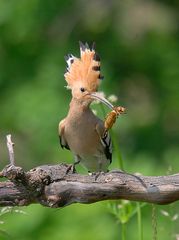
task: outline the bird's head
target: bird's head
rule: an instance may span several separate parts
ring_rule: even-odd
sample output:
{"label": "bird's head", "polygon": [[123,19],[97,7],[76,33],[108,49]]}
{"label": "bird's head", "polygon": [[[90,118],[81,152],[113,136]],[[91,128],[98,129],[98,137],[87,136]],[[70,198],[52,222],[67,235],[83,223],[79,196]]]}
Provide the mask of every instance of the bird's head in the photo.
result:
{"label": "bird's head", "polygon": [[112,109],[113,107],[114,106],[98,93],[98,89],[100,82],[103,78],[103,76],[101,76],[100,69],[100,58],[98,54],[96,53],[95,48],[95,43],[90,50],[88,43],[84,44],[80,42],[80,58],[78,58],[72,55],[73,54],[68,54],[65,58],[67,65],[66,73],[64,75],[65,79],[67,82],[67,88],[71,89],[73,98],[76,99],[85,104],[88,105],[95,99],[96,99],[102,102]]}

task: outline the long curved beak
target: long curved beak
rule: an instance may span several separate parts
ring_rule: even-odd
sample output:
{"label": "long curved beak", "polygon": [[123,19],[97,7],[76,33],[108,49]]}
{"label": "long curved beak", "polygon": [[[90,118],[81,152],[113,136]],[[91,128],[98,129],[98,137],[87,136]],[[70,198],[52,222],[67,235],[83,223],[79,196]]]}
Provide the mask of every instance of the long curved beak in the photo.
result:
{"label": "long curved beak", "polygon": [[91,98],[98,100],[103,103],[111,109],[113,110],[114,106],[105,98],[101,96],[101,94],[97,92],[92,92],[94,93],[89,93],[87,94],[91,96]]}

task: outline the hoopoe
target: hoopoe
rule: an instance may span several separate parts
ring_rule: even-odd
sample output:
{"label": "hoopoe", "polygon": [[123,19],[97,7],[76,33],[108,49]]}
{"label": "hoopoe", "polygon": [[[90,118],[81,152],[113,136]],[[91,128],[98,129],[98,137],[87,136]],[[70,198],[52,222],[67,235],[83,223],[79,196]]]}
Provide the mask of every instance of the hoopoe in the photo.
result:
{"label": "hoopoe", "polygon": [[95,52],[94,43],[91,49],[89,47],[87,43],[85,45],[80,42],[80,58],[77,58],[71,54],[67,55],[65,59],[67,63],[67,70],[64,76],[67,83],[67,88],[71,89],[72,95],[68,116],[59,123],[59,134],[61,147],[71,150],[75,157],[75,161],[74,166],[80,162],[90,172],[108,171],[108,167],[112,160],[112,145],[110,136],[108,131],[105,131],[104,122],[95,115],[90,108],[91,102],[96,99],[107,105],[109,108],[113,109],[113,105],[97,92],[102,77],[100,71],[100,56]]}

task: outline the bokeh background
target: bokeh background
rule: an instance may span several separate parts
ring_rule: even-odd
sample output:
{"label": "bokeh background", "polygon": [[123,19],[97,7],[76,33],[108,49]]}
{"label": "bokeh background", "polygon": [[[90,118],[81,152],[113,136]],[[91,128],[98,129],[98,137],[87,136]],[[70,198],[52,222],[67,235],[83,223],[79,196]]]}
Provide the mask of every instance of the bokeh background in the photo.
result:
{"label": "bokeh background", "polygon": [[[118,104],[127,107],[127,114],[121,117],[117,122],[114,129],[122,156],[125,170],[132,173],[137,172],[147,175],[164,175],[178,172],[179,168],[179,27],[179,1],[163,0],[159,1],[131,0],[122,1],[116,0],[74,0],[42,0],[0,0],[0,168],[8,163],[5,134],[11,133],[15,144],[15,152],[16,164],[28,169],[43,164],[55,164],[61,162],[72,162],[72,156],[70,152],[59,148],[57,129],[58,123],[67,113],[71,93],[64,88],[66,84],[63,76],[66,65],[63,56],[69,53],[79,56],[79,40],[90,43],[96,42],[97,50],[101,57],[102,73],[105,77],[100,89],[108,96],[114,93],[118,98]],[[102,240],[115,239],[120,239],[121,226],[110,212],[106,202],[89,205],[76,204],[62,209],[48,209],[37,205],[21,208],[27,214],[9,213],[0,218],[5,223],[0,226],[1,231],[7,232],[9,236],[0,235],[0,239],[11,239],[26,240],[37,239],[41,240],[52,239],[74,240],[72,239],[94,239]],[[170,217],[179,213],[178,203],[167,206],[157,206],[158,236],[162,240],[177,239],[179,219]],[[151,214],[151,205],[146,205],[142,210],[142,218],[144,239],[151,239],[152,231]],[[127,239],[138,239],[136,217],[134,217],[127,223]],[[114,148],[113,162],[109,169],[117,168],[116,151]],[[103,117],[98,106],[91,106],[98,111],[98,115]],[[170,215],[162,214],[161,210],[165,211]],[[78,170],[83,172],[83,168]]]}

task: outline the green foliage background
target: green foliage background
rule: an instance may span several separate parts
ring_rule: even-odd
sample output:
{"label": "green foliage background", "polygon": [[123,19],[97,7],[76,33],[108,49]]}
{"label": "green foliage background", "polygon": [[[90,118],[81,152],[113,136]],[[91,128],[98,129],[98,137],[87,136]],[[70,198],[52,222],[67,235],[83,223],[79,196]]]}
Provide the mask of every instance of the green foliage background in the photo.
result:
{"label": "green foliage background", "polygon": [[[126,106],[128,110],[126,115],[120,118],[114,128],[123,157],[125,170],[129,172],[139,172],[143,174],[152,175],[175,173],[179,170],[178,160],[179,156],[179,81],[179,2],[166,0],[159,1],[131,0],[122,1],[114,0],[110,1],[104,0],[68,0],[64,1],[60,0],[0,0],[0,164],[1,168],[8,163],[8,158],[5,139],[6,134],[12,133],[15,146],[16,164],[28,169],[41,164],[55,164],[62,161],[73,162],[71,153],[59,148],[57,129],[58,123],[67,113],[71,93],[64,88],[65,84],[63,74],[66,66],[63,56],[69,53],[79,56],[78,40],[90,43],[95,41],[102,60],[102,72],[105,77],[100,89],[108,95],[115,94],[119,97],[119,105]],[[43,239],[99,239],[97,240],[120,239],[120,226],[112,215],[108,211],[106,203],[98,203],[91,205],[82,205],[76,204],[60,210],[47,209],[41,206],[34,205],[24,208],[28,215],[15,213],[4,216],[1,229],[8,232],[9,237],[1,235],[0,239],[16,239],[20,240]],[[173,221],[160,213],[161,209],[177,214],[179,210],[177,204],[166,207],[157,207],[157,211],[159,239],[175,239],[177,233],[179,233],[177,228],[178,220]],[[151,239],[152,230],[151,223],[151,206],[147,205],[142,212],[144,232],[144,239]],[[136,219],[132,218],[127,225],[127,233],[128,239],[139,239],[136,230]],[[110,169],[118,167],[114,152],[113,162]],[[101,111],[96,106],[99,116]]]}

